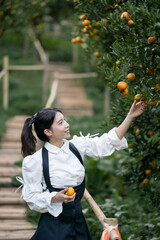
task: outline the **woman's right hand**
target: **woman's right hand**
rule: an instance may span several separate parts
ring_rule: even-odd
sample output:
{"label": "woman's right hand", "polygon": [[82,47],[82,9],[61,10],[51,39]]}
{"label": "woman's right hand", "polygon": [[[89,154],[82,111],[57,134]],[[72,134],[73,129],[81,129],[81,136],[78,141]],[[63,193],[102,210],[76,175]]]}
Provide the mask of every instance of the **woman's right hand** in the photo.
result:
{"label": "woman's right hand", "polygon": [[67,192],[67,188],[63,190],[62,189],[59,193],[58,191],[56,195],[52,197],[51,201],[52,203],[57,202],[62,202],[66,203],[71,202],[75,200],[76,193],[75,193],[71,196],[66,195],[65,193]]}

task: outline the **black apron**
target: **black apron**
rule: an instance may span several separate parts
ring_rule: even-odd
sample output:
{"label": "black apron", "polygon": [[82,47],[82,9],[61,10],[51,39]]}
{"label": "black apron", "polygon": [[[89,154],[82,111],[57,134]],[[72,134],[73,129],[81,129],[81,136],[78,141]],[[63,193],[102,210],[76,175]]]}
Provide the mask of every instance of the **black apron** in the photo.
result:
{"label": "black apron", "polygon": [[[91,239],[86,222],[84,216],[82,212],[81,202],[80,202],[84,192],[85,188],[85,177],[83,181],[79,186],[73,188],[76,190],[76,196],[74,202],[64,203],[63,204],[63,210],[61,214],[57,217],[52,216],[50,213],[42,213],[40,218],[36,232],[30,240],[91,240]],[[56,191],[61,191],[62,189],[53,188],[50,182],[49,173],[49,166],[48,151],[43,146],[42,150],[43,168],[43,172],[46,185],[49,192]],[[70,149],[76,156],[83,165],[83,162],[80,154],[76,148],[72,143],[69,143],[69,147]]]}

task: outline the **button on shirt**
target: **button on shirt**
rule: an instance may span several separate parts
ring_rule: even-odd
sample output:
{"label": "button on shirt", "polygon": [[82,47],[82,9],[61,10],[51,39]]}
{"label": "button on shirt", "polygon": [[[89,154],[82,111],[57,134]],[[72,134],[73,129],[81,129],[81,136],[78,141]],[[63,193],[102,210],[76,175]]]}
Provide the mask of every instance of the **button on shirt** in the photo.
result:
{"label": "button on shirt", "polygon": [[[62,202],[51,203],[51,198],[56,195],[56,192],[49,192],[46,188],[43,176],[42,161],[42,148],[32,155],[25,157],[23,161],[22,172],[24,183],[22,194],[23,198],[31,209],[42,213],[47,212],[56,217],[62,212]],[[49,173],[51,185],[56,188],[61,188],[63,189],[70,186],[74,187],[82,183],[85,173],[84,167],[73,153],[69,150],[69,141],[64,139],[64,145],[60,148],[57,147],[47,142],[43,146],[48,150],[49,162]],[[75,146],[77,148],[83,159],[85,155],[87,155],[96,158],[100,158],[111,155],[115,150],[120,150],[124,149],[128,147],[126,139],[124,137],[120,140],[117,135],[114,128],[100,137],[91,138],[87,137],[82,137],[74,136],[72,140],[70,140]]]}

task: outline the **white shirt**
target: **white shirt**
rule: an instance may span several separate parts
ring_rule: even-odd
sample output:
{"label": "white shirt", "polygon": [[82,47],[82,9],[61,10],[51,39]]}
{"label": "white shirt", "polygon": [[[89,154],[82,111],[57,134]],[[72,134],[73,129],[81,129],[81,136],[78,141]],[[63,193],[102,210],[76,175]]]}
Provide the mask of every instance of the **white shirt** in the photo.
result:
{"label": "white shirt", "polygon": [[[51,198],[56,195],[56,191],[51,193],[46,189],[46,187],[43,176],[42,161],[42,148],[36,152],[32,155],[30,155],[24,158],[22,168],[22,173],[24,181],[23,186],[22,194],[23,198],[31,209],[42,213],[47,212],[56,217],[62,212],[62,202],[51,203]],[[49,160],[49,173],[50,177],[51,185],[56,188],[61,188],[63,189],[70,186],[74,187],[82,183],[85,173],[84,167],[77,158],[71,151],[69,148],[69,141],[64,139],[64,145],[60,148],[57,147],[47,142],[46,142],[44,146],[48,150]],[[70,140],[75,146],[77,148],[83,159],[85,155],[87,155],[96,158],[100,158],[111,155],[115,150],[121,150],[128,147],[126,139],[124,137],[120,140],[117,135],[114,128],[100,137],[91,138],[87,137],[82,137],[74,136],[72,140]]]}

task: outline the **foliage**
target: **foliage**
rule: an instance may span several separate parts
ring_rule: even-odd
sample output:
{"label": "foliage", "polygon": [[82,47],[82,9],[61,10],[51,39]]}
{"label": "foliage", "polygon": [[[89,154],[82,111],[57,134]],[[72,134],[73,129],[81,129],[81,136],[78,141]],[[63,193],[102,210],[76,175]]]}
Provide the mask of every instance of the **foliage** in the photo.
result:
{"label": "foliage", "polygon": [[[159,146],[160,134],[160,107],[159,103],[160,69],[160,40],[159,36],[160,28],[160,2],[151,0],[139,1],[134,0],[130,1],[85,0],[79,1],[75,1],[76,21],[75,37],[80,37],[82,45],[85,45],[86,54],[98,65],[98,70],[101,74],[106,85],[110,87],[112,110],[110,116],[110,123],[106,122],[104,126],[118,125],[122,122],[130,107],[136,94],[141,94],[140,100],[146,101],[147,105],[146,109],[143,115],[136,119],[131,126],[127,136],[129,144],[129,150],[125,154],[118,164],[120,170],[115,178],[123,181],[117,185],[117,196],[125,198],[130,207],[123,216],[124,219],[120,218],[120,222],[124,223],[127,228],[127,233],[122,229],[123,235],[125,239],[159,239],[159,219],[157,215],[155,222],[151,220],[156,212],[155,208],[159,209],[160,205],[160,194],[159,190],[160,180],[160,150]],[[117,85],[121,80],[127,83],[128,92],[125,96],[123,91],[118,89]],[[124,185],[126,193],[130,194],[132,189],[137,193],[131,198],[127,198],[122,191]],[[111,195],[115,204],[115,209],[121,206],[122,202],[118,201],[115,195]],[[131,80],[126,76],[130,73],[135,73],[135,79]],[[128,20],[122,17],[122,12],[128,12],[129,16]],[[96,178],[103,173],[98,174],[96,162],[95,164]],[[148,206],[153,206],[149,208],[144,208],[144,202],[147,202]],[[112,176],[104,176],[110,180],[112,186]],[[143,220],[145,219],[145,223],[139,219],[142,212]],[[136,210],[140,213],[137,220]],[[104,189],[104,183],[101,178],[101,183]],[[134,212],[132,204],[136,206]],[[132,26],[128,21],[132,20]],[[93,183],[93,189],[95,188]]]}

